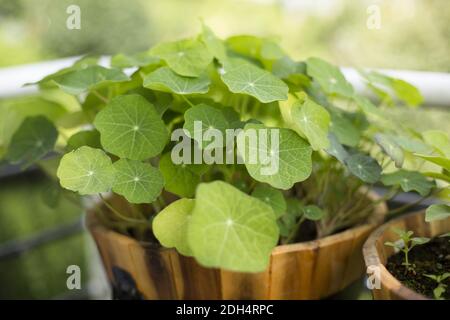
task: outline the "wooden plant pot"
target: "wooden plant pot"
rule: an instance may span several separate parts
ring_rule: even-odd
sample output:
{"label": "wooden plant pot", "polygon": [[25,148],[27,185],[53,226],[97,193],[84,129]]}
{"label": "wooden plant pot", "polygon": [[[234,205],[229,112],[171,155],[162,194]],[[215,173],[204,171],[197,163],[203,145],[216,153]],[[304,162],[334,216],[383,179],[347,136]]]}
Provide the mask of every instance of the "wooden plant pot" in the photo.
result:
{"label": "wooden plant pot", "polygon": [[379,300],[426,300],[428,298],[412,290],[405,286],[392,275],[385,267],[388,258],[395,253],[394,248],[383,245],[387,241],[395,242],[399,236],[392,231],[392,227],[413,231],[415,236],[419,236],[432,238],[436,236],[450,231],[450,218],[429,223],[425,222],[425,212],[421,211],[406,215],[390,221],[376,229],[370,236],[365,243],[363,248],[363,252],[369,278],[373,278],[371,282],[379,281],[380,289],[372,289],[374,299]]}
{"label": "wooden plant pot", "polygon": [[259,273],[241,273],[202,267],[192,258],[180,255],[173,249],[161,248],[149,243],[144,243],[106,228],[97,220],[94,209],[87,212],[87,226],[94,238],[113,289],[118,290],[118,297],[126,290],[125,297],[140,297],[146,299],[317,299],[329,296],[341,290],[359,278],[364,274],[364,263],[362,255],[362,246],[367,237],[382,221],[387,209],[385,204],[381,203],[377,206],[373,221],[369,223],[315,241],[277,246],[272,252],[269,266],[266,271]]}

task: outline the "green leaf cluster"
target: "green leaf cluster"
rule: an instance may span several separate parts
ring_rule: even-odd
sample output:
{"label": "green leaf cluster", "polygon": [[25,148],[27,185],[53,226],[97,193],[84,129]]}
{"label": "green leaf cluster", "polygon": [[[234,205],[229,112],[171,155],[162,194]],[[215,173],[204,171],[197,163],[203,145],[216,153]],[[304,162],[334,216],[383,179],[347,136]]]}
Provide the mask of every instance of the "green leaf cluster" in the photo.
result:
{"label": "green leaf cluster", "polygon": [[[55,175],[62,187],[82,195],[115,194],[125,199],[130,209],[116,208],[106,198],[105,204],[115,216],[111,220],[111,226],[124,233],[133,230],[133,235],[143,240],[152,240],[194,258],[202,265],[236,271],[257,272],[266,269],[273,248],[278,244],[297,242],[306,223],[321,237],[366,221],[373,211],[361,192],[378,183],[393,190],[414,191],[425,197],[442,184],[450,182],[449,136],[436,130],[419,133],[405,125],[395,125],[385,116],[386,98],[392,96],[409,105],[417,105],[423,102],[419,92],[407,82],[373,72],[361,71],[370,89],[375,90],[385,98],[379,104],[357,94],[338,67],[315,56],[300,62],[289,57],[274,39],[243,35],[222,40],[204,24],[202,31],[197,37],[159,44],[147,51],[131,55],[119,54],[112,57],[110,67],[100,66],[96,57],[85,57],[71,66],[46,77],[37,83],[42,91],[39,97],[11,105],[0,104],[0,156],[12,163],[44,166],[42,159],[51,152],[56,153],[59,164]],[[442,219],[449,211],[445,204],[428,209],[427,220]],[[224,139],[208,133],[214,128]]]}

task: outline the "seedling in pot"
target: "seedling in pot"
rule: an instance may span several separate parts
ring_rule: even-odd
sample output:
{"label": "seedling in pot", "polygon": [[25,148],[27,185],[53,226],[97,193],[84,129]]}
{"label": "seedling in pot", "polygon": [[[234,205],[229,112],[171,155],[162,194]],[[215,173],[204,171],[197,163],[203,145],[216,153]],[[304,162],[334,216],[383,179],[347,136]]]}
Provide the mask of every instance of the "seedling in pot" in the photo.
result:
{"label": "seedling in pot", "polygon": [[407,231],[397,228],[393,228],[393,231],[400,237],[399,241],[393,242],[385,242],[385,245],[393,247],[399,251],[403,252],[404,256],[404,262],[401,264],[404,265],[408,271],[414,271],[414,265],[409,262],[409,253],[415,246],[424,244],[430,241],[430,239],[425,237],[413,237],[413,231]]}
{"label": "seedling in pot", "polygon": [[435,281],[437,284],[436,288],[433,290],[433,294],[435,298],[435,299],[439,300],[443,299],[442,296],[446,291],[448,286],[447,285],[443,283],[446,279],[450,277],[450,273],[443,273],[445,274],[437,275],[425,274],[423,275]]}

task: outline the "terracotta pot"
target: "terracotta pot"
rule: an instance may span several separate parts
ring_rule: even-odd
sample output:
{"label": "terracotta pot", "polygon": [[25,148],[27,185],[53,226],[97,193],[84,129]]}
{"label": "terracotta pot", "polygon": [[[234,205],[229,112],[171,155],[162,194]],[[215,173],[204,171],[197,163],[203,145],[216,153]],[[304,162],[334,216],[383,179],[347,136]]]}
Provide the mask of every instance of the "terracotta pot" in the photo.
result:
{"label": "terracotta pot", "polygon": [[108,276],[118,296],[151,299],[317,299],[329,296],[345,288],[364,274],[364,263],[362,255],[362,246],[367,237],[382,221],[387,209],[385,203],[381,203],[377,206],[373,222],[350,229],[315,241],[278,246],[272,251],[270,264],[264,273],[240,273],[202,267],[192,258],[180,255],[175,250],[157,247],[153,244],[140,242],[132,238],[108,229],[99,223],[93,210],[87,212],[87,225],[95,240]]}
{"label": "terracotta pot", "polygon": [[406,215],[390,221],[376,229],[370,236],[364,244],[363,251],[366,266],[369,277],[373,283],[379,280],[380,288],[371,289],[375,300],[423,300],[428,298],[412,290],[405,286],[392,275],[385,267],[388,258],[395,253],[394,248],[383,245],[387,241],[397,241],[399,236],[392,231],[392,227],[413,231],[415,236],[419,236],[432,238],[436,236],[450,231],[450,218],[429,223],[425,222],[425,212],[421,211]]}

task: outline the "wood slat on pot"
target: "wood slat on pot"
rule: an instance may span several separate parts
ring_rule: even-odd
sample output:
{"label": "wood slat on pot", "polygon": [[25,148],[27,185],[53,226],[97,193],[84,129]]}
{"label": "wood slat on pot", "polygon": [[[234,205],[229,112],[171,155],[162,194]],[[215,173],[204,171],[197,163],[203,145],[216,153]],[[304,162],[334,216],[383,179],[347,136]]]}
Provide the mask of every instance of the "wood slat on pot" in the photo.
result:
{"label": "wood slat on pot", "polygon": [[352,239],[351,244],[350,253],[346,263],[346,267],[344,275],[342,278],[341,284],[338,291],[342,290],[355,281],[360,278],[361,273],[364,272],[365,267],[362,252],[362,247],[367,237],[370,233],[375,228],[375,224],[374,226],[363,226],[359,227],[354,230]]}
{"label": "wood slat on pot", "polygon": [[221,291],[221,287],[220,270],[211,268],[206,268],[199,265],[193,258],[180,255],[174,250],[170,250],[171,267],[172,275],[175,285],[178,299],[185,299],[189,300],[196,299],[208,299],[217,300],[222,298]]}
{"label": "wood slat on pot", "polygon": [[137,282],[139,289],[147,299],[177,299],[177,294],[175,284],[172,277],[170,254],[165,250],[161,250],[147,247],[137,243],[130,243],[128,247],[133,263],[133,274]]}
{"label": "wood slat on pot", "polygon": [[312,283],[314,270],[316,266],[318,242],[311,242],[307,244],[294,244],[287,246],[277,247],[272,254],[270,277],[269,299],[316,299],[315,290]]}
{"label": "wood slat on pot", "polygon": [[234,300],[243,299],[253,299],[260,300],[269,299],[269,288],[270,270],[269,267],[266,271],[259,273],[253,273],[249,274],[229,271],[220,271],[221,279],[221,284],[222,298]]}

